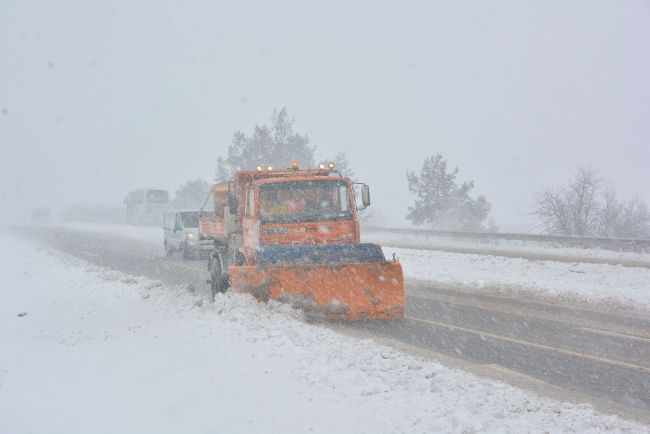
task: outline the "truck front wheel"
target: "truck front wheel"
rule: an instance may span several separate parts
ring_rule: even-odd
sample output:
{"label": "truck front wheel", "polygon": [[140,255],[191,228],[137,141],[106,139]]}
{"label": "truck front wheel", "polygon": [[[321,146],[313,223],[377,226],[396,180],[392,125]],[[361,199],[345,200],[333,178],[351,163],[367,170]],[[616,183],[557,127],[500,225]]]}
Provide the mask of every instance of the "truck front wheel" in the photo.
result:
{"label": "truck front wheel", "polygon": [[181,256],[183,260],[187,260],[190,258],[190,254],[189,249],[187,245],[187,243],[183,242],[180,249],[181,251]]}
{"label": "truck front wheel", "polygon": [[222,273],[221,266],[221,262],[218,256],[214,254],[210,268],[211,276],[211,283],[212,297],[214,298],[217,293],[225,293],[228,288],[228,276]]}

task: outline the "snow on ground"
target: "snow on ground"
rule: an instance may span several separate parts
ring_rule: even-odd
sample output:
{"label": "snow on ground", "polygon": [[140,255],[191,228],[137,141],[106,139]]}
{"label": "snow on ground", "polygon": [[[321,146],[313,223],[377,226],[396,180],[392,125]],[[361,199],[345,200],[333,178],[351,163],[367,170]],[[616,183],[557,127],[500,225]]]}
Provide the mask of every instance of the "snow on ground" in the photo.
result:
{"label": "snow on ground", "polygon": [[536,261],[498,256],[482,255],[388,247],[384,247],[385,256],[390,257],[396,252],[402,264],[406,278],[423,280],[441,284],[467,287],[490,292],[511,293],[534,296],[550,297],[570,302],[597,304],[605,307],[626,309],[650,312],[650,269],[625,267],[618,265],[555,262],[551,261]]}
{"label": "snow on ground", "polygon": [[407,245],[411,247],[417,247],[435,249],[462,249],[470,253],[485,254],[485,252],[496,255],[518,253],[533,255],[539,255],[541,260],[543,256],[554,256],[576,261],[594,259],[601,259],[632,262],[650,266],[650,253],[618,252],[609,250],[585,249],[569,247],[541,246],[536,242],[527,242],[524,247],[521,241],[513,241],[508,245],[505,240],[500,240],[502,244],[492,245],[484,242],[479,244],[476,240],[469,239],[465,241],[444,237],[440,240],[433,236],[428,240],[423,236],[416,236],[400,234],[395,234],[370,231],[366,232],[362,229],[362,238],[364,242],[375,242],[381,245]]}
{"label": "snow on ground", "polygon": [[[386,256],[390,258],[394,252],[400,257],[407,278],[428,281],[439,284],[459,286],[494,292],[548,297],[575,303],[588,303],[608,307],[650,312],[650,298],[647,293],[650,288],[650,269],[575,262],[571,263],[539,260],[530,260],[497,256],[390,247],[387,245],[384,249]],[[102,233],[162,245],[163,229],[158,227],[74,223],[63,225],[69,229],[97,233]],[[583,252],[598,252],[576,249],[561,249]],[[633,253],[623,253],[629,259]]]}
{"label": "snow on ground", "polygon": [[83,232],[110,235],[125,239],[129,239],[146,242],[153,244],[163,245],[164,237],[164,231],[162,227],[146,226],[138,226],[126,224],[112,224],[90,223],[64,223],[57,226],[67,229]]}
{"label": "snow on ground", "polygon": [[105,269],[0,233],[0,433],[46,432],[50,433],[125,432],[359,432],[376,433],[393,432],[510,433],[609,432],[649,433],[650,427],[595,412],[589,405],[562,403],[497,382],[481,379],[466,372],[446,368],[434,361],[409,356],[367,340],[357,340],[305,322],[300,313],[280,303],[258,303],[252,297],[230,293],[218,296],[214,304],[206,301],[186,287],[167,287],[158,282]]}
{"label": "snow on ground", "polygon": [[[498,245],[480,244],[475,242],[451,241],[446,240],[436,241],[436,237],[432,237],[429,242],[423,237],[406,236],[401,234],[389,234],[374,232],[364,232],[362,227],[362,242],[376,242],[381,245],[390,246],[394,243],[407,243],[411,245],[426,248],[457,248],[467,249],[467,253],[479,253],[472,250],[486,251],[495,254],[504,253],[523,252],[544,255],[552,255],[576,260],[597,258],[626,261],[650,264],[650,253],[618,252],[613,251],[571,248],[539,247],[537,243],[529,242],[525,247],[514,242],[510,245],[502,244]],[[162,244],[163,236],[163,227],[138,226],[123,224],[77,223],[66,223],[57,225],[64,228],[85,232],[106,234],[128,239],[133,239],[156,244]]]}

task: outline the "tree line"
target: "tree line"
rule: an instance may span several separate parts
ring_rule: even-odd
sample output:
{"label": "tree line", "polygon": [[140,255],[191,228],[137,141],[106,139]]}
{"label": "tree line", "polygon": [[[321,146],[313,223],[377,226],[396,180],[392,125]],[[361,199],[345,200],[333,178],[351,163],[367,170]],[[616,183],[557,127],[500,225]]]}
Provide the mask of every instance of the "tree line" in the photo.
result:
{"label": "tree line", "polygon": [[[637,238],[650,238],[650,213],[643,199],[637,196],[629,200],[622,200],[618,198],[614,189],[601,175],[599,171],[588,166],[578,168],[564,185],[556,187],[544,187],[535,192],[531,214],[535,223],[529,228],[551,235],[568,235]],[[425,159],[419,172],[406,171],[409,192],[415,196],[413,206],[409,206],[406,218],[416,226],[423,226],[436,230],[482,232],[497,232],[499,228],[494,218],[490,217],[491,205],[483,194],[474,197],[474,181],[457,182],[459,167],[448,168],[447,162],[440,153]],[[339,151],[333,159],[316,162],[314,156],[316,146],[311,146],[309,136],[300,134],[294,131],[295,120],[284,107],[281,111],[273,110],[269,125],[255,125],[250,136],[238,130],[234,135],[225,157],[217,157],[214,181],[221,182],[233,179],[234,173],[241,170],[253,170],[259,163],[278,168],[290,168],[292,160],[298,160],[302,166],[317,167],[317,164],[333,161],[342,175],[356,182],[356,176],[344,153]],[[198,208],[210,192],[211,184],[201,178],[188,181],[177,191],[172,205],[179,208]],[[359,214],[362,224],[370,224],[373,218],[373,212],[364,210]]]}

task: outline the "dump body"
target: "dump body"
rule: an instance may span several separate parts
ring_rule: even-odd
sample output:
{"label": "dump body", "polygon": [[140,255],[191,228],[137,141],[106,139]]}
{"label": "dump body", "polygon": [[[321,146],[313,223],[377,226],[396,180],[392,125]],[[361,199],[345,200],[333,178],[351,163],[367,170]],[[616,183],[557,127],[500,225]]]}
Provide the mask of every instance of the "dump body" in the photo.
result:
{"label": "dump body", "polygon": [[232,182],[215,185],[212,190],[214,218],[200,218],[200,238],[213,239],[215,247],[209,263],[213,293],[224,290],[229,286],[239,292],[249,292],[262,301],[273,299],[287,302],[311,314],[342,318],[383,318],[402,317],[405,303],[403,271],[397,259],[387,260],[378,245],[361,243],[353,186],[349,179],[329,170],[289,170],[283,171],[238,172]]}

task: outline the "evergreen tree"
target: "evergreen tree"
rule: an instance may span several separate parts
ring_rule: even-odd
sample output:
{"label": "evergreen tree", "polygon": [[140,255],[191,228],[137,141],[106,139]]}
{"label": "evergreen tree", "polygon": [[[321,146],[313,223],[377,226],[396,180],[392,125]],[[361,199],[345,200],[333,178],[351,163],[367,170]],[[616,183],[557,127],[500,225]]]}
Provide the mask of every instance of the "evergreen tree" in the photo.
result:
{"label": "evergreen tree", "polygon": [[418,226],[424,224],[438,230],[472,231],[478,232],[483,231],[496,232],[498,228],[493,219],[488,219],[488,215],[491,208],[485,197],[481,195],[476,199],[471,199],[470,194],[475,185],[473,181],[465,182],[458,186],[455,181],[459,170],[456,166],[452,171],[448,172],[447,163],[439,153],[434,157],[426,158],[419,176],[412,172],[407,172],[409,191],[417,196],[414,207],[409,207],[408,219]]}
{"label": "evergreen tree", "polygon": [[176,208],[182,209],[187,208],[194,208],[198,209],[203,203],[208,196],[211,190],[211,185],[206,181],[201,178],[188,181],[177,190],[174,200],[172,201],[172,205]]}
{"label": "evergreen tree", "polygon": [[334,170],[339,172],[343,176],[350,179],[353,182],[358,182],[355,176],[354,172],[346,158],[346,152],[339,152],[334,159],[329,159],[321,160],[318,164],[324,164],[326,168],[331,161],[335,164]]}
{"label": "evergreen tree", "polygon": [[277,169],[283,169],[290,168],[293,160],[298,160],[301,166],[314,166],[314,160],[313,156],[315,147],[309,147],[309,137],[294,133],[293,128],[295,118],[290,119],[285,107],[279,112],[274,109],[270,127],[263,125],[256,125],[250,138],[242,132],[236,132],[228,149],[228,155],[226,159],[219,157],[214,181],[220,182],[233,179],[234,173],[243,170],[254,170],[257,165],[261,164],[265,167],[269,165]]}
{"label": "evergreen tree", "polygon": [[[313,158],[315,147],[309,147],[309,139],[307,135],[301,136],[293,131],[294,118],[290,119],[284,107],[280,112],[274,109],[270,127],[256,125],[253,132],[252,136],[248,137],[242,132],[235,133],[226,158],[221,157],[217,158],[217,166],[215,172],[215,181],[220,182],[232,180],[235,172],[242,170],[253,170],[259,163],[265,167],[269,165],[275,168],[290,168],[292,160],[297,160],[302,168],[317,167]],[[335,162],[335,170],[339,172],[345,177],[350,178],[353,182],[357,182],[355,173],[347,160],[345,152],[339,152],[334,159],[327,159],[319,162],[326,165],[331,162]],[[362,224],[368,224],[372,219],[374,214],[371,209],[359,211],[359,218]]]}

